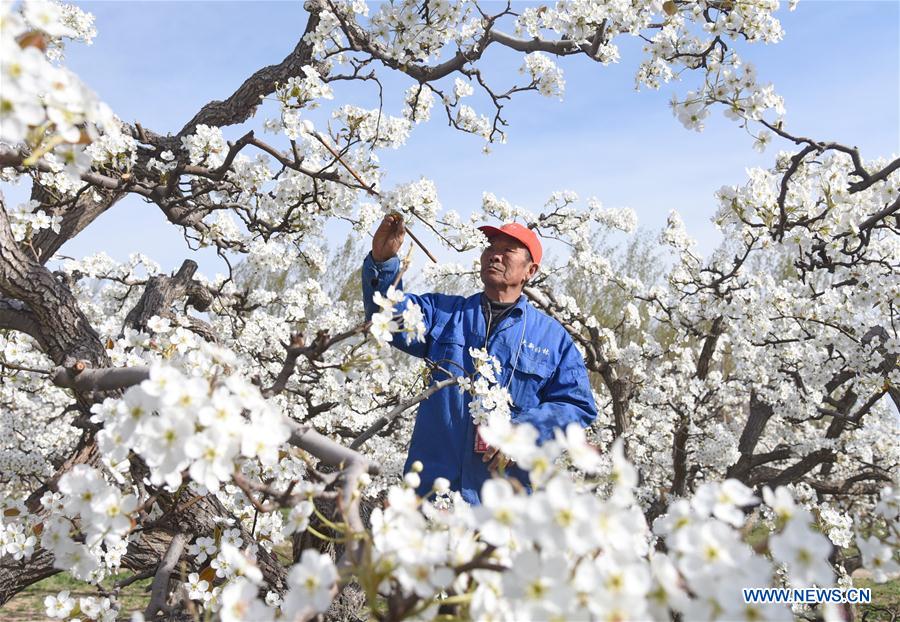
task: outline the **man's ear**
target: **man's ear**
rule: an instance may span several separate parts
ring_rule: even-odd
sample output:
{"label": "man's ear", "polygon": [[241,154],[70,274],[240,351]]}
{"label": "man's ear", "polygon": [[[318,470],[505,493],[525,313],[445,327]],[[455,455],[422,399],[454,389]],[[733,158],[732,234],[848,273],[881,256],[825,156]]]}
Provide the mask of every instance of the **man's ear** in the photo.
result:
{"label": "man's ear", "polygon": [[539,264],[532,263],[529,268],[528,273],[525,280],[526,285],[535,275],[539,270]]}

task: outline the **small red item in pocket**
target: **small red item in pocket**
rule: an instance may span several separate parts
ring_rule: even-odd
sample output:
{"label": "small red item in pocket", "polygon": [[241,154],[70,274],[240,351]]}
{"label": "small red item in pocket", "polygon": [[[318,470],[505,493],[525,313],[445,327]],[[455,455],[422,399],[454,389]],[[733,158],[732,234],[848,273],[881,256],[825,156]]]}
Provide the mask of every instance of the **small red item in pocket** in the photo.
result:
{"label": "small red item in pocket", "polygon": [[474,449],[475,453],[482,454],[487,452],[492,449],[483,439],[480,434],[479,428],[480,427],[476,426],[475,431],[475,438]]}

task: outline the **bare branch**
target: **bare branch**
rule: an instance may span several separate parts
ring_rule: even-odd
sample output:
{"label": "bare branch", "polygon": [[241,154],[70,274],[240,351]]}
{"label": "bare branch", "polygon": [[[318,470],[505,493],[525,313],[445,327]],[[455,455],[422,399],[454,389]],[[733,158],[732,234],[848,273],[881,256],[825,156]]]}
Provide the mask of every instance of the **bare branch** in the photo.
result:
{"label": "bare branch", "polygon": [[223,101],[215,100],[208,103],[177,133],[179,137],[191,134],[199,124],[221,127],[240,123],[250,118],[260,103],[261,98],[274,92],[276,83],[286,81],[291,78],[302,74],[302,67],[311,63],[312,51],[305,35],[314,31],[319,22],[318,14],[311,11],[303,34],[292,52],[278,64],[265,67],[257,71],[249,78],[231,95]]}
{"label": "bare branch", "polygon": [[144,613],[145,619],[153,619],[159,613],[167,610],[168,585],[172,573],[182,554],[187,541],[186,535],[177,532],[173,537],[165,554],[157,570],[153,580],[150,601]]}
{"label": "bare branch", "polygon": [[52,373],[51,380],[58,387],[70,389],[85,393],[93,391],[106,391],[121,390],[140,383],[149,378],[150,373],[148,367],[134,367],[89,369],[84,361],[80,361],[69,367],[59,366]]}
{"label": "bare branch", "polygon": [[374,436],[383,428],[401,414],[413,406],[427,399],[432,395],[443,388],[458,384],[460,377],[454,377],[435,383],[426,390],[412,398],[401,403],[385,415],[381,417],[351,442],[350,449],[357,449]]}

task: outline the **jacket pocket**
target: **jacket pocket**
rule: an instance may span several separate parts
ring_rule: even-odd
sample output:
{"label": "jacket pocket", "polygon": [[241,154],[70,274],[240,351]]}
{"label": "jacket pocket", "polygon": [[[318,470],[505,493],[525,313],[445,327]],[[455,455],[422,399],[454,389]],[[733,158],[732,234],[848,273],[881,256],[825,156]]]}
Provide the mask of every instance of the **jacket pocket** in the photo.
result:
{"label": "jacket pocket", "polygon": [[516,363],[509,389],[513,402],[513,410],[523,410],[537,406],[540,402],[539,393],[545,385],[553,371],[550,361],[545,357],[523,352]]}
{"label": "jacket pocket", "polygon": [[[465,375],[464,365],[465,345],[463,338],[445,330],[445,334],[439,336],[432,345],[428,358],[435,364],[453,375]],[[444,380],[449,376],[439,370],[435,370],[432,375],[435,380]]]}

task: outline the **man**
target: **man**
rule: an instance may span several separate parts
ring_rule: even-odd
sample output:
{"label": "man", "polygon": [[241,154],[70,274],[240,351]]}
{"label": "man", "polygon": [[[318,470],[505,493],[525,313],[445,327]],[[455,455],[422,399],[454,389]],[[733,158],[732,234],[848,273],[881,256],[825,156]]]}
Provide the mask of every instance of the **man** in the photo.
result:
{"label": "man", "polygon": [[[510,391],[514,423],[529,423],[538,429],[540,443],[554,437],[554,430],[574,422],[587,427],[597,414],[582,356],[561,324],[532,306],[521,291],[537,272],[542,255],[542,245],[532,230],[512,222],[501,227],[480,227],[490,241],[481,256],[481,278],[485,291],[467,298],[436,293],[421,295],[406,294],[406,299],[421,306],[427,335],[424,343],[398,337],[391,341],[396,348],[418,357],[426,357],[454,375],[473,374],[474,366],[468,350],[486,348],[503,366],[496,380]],[[420,404],[404,471],[417,460],[424,464],[419,495],[427,494],[438,477],[446,478],[468,503],[478,504],[481,486],[506,459],[481,441],[467,408],[472,396],[452,386],[440,390]],[[401,216],[387,215],[374,234],[371,253],[364,260],[362,272],[363,297],[367,320],[378,310],[372,299],[374,290],[384,294],[396,279],[401,265],[397,255],[406,233]],[[512,464],[506,471],[527,485],[527,473]],[[444,373],[435,372],[434,382],[447,377]],[[406,303],[399,303],[397,311],[402,311]]]}

